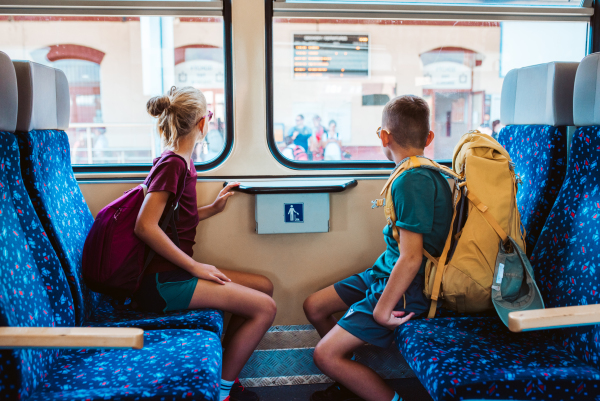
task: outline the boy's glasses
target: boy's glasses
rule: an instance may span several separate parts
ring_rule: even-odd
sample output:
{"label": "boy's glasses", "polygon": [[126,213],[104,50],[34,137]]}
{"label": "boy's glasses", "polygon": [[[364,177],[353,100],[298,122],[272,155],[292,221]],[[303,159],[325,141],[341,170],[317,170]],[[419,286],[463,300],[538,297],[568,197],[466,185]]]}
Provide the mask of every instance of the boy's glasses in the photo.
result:
{"label": "boy's glasses", "polygon": [[389,135],[389,131],[388,131],[384,129],[381,128],[383,127],[379,127],[376,132],[377,136],[381,139],[381,134],[383,131],[388,132]]}

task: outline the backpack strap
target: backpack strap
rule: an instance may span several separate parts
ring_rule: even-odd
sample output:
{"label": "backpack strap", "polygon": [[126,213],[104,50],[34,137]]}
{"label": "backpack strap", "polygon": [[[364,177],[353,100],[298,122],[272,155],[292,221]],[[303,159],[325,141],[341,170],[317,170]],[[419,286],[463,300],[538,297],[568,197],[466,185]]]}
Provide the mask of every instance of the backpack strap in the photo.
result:
{"label": "backpack strap", "polygon": [[[434,259],[429,254],[425,255],[435,264],[436,269],[434,281],[432,289],[430,311],[429,309],[428,318],[433,318],[437,310],[438,299],[440,294],[442,278],[446,268],[446,264],[452,241],[452,229],[457,213],[456,208],[454,208],[453,215],[450,226],[451,227],[449,235],[447,237],[442,253],[438,261],[434,262]],[[461,197],[461,191],[457,191],[457,198],[454,204],[458,204]]]}
{"label": "backpack strap", "polygon": [[[151,176],[158,165],[168,158],[175,156],[183,160],[186,165],[185,173],[180,178],[175,196],[170,196],[167,205],[159,222],[159,226],[164,233],[170,226],[172,235],[172,240],[177,247],[180,247],[180,244],[175,220],[179,205],[179,201],[185,188],[185,182],[188,173],[187,162],[180,156],[176,154],[171,154],[161,157],[161,158],[154,167],[147,179],[147,184],[140,184],[144,190],[144,195],[146,195],[149,185],[154,177]],[[156,253],[157,252],[147,245],[146,246],[147,254],[142,271],[138,277],[136,286],[138,285]]]}

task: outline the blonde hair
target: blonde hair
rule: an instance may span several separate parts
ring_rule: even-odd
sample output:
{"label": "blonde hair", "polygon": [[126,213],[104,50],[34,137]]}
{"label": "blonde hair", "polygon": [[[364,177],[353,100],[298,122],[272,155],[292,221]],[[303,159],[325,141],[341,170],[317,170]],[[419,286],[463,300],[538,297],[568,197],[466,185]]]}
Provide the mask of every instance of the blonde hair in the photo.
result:
{"label": "blonde hair", "polygon": [[191,133],[200,119],[206,115],[207,109],[207,103],[205,97],[201,91],[190,86],[178,88],[173,86],[166,95],[153,97],[148,101],[146,106],[149,114],[154,117],[158,118],[157,127],[165,147],[178,149],[179,139]]}

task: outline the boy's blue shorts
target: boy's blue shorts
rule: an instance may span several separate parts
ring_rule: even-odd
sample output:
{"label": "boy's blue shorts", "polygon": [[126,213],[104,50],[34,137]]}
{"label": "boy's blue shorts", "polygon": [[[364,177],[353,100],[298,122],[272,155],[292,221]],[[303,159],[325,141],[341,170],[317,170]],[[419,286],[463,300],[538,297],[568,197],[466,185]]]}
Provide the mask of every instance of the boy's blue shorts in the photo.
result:
{"label": "boy's blue shorts", "polygon": [[[388,278],[374,278],[371,274],[371,268],[364,272],[354,275],[334,284],[334,289],[343,301],[349,308],[345,315],[336,323],[356,337],[368,343],[384,348],[389,348],[394,338],[394,332],[376,323],[373,316],[374,309],[387,283]],[[407,290],[394,309],[396,311],[415,312],[415,318],[428,312],[430,305],[430,300],[426,298],[423,292],[424,284],[424,277],[418,273]]]}

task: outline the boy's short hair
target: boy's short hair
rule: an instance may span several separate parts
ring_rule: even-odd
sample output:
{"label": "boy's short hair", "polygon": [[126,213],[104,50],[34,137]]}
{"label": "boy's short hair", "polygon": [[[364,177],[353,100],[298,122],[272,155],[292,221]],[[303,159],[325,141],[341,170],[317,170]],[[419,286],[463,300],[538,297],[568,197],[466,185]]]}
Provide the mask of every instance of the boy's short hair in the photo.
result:
{"label": "boy's short hair", "polygon": [[384,127],[389,131],[396,143],[403,147],[425,148],[426,142],[430,128],[430,110],[426,101],[420,97],[413,95],[402,95],[391,100],[384,106],[382,122]]}

